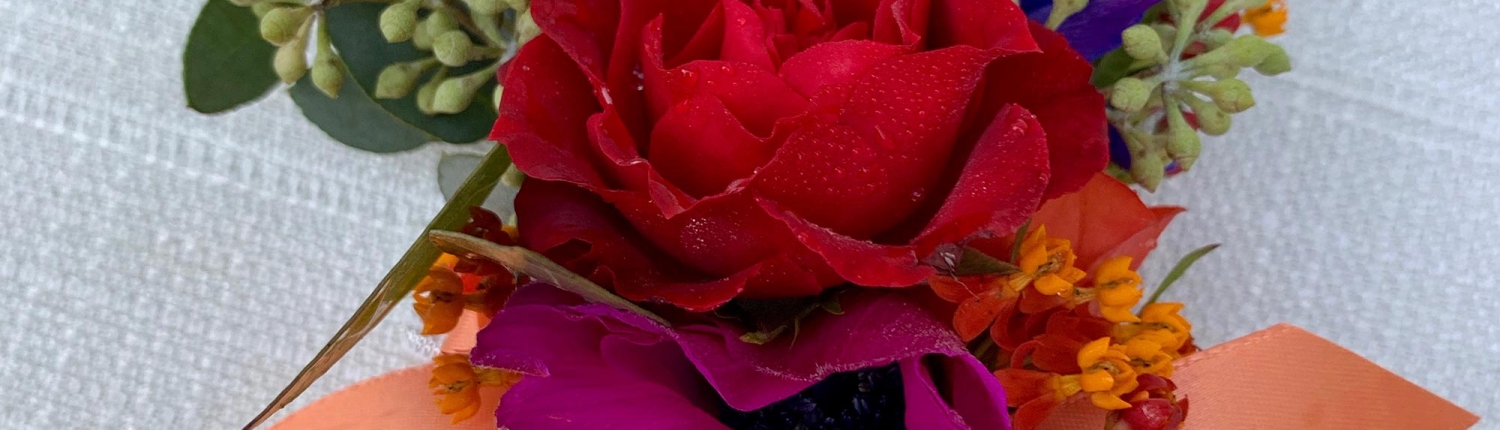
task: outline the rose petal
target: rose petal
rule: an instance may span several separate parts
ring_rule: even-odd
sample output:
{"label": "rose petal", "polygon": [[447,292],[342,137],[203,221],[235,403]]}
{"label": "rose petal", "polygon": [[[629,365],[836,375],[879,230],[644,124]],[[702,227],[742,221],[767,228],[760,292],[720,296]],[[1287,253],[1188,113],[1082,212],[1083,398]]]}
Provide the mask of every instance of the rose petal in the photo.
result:
{"label": "rose petal", "polygon": [[775,68],[770,51],[764,25],[760,17],[750,6],[735,0],[726,0],[722,3],[724,34],[719,58],[724,61],[746,63],[758,66],[765,70],[774,72]]}
{"label": "rose petal", "polygon": [[[753,263],[725,276],[714,276],[682,265],[652,246],[619,218],[618,212],[605,203],[596,195],[564,183],[529,179],[516,198],[517,215],[520,232],[519,242],[526,248],[536,250],[559,260],[569,268],[591,278],[612,285],[621,296],[637,301],[660,300],[693,310],[708,310],[723,304],[740,293],[746,283],[757,271]],[[569,248],[570,244],[581,244],[587,251],[578,252]],[[563,256],[568,250],[580,254]]]}
{"label": "rose petal", "polygon": [[773,72],[765,71],[751,64],[710,61],[697,61],[666,72],[665,81],[672,101],[677,103],[701,95],[711,95],[719,98],[745,127],[757,136],[768,136],[776,122],[785,117],[801,113],[807,108],[808,102],[807,98],[797,93]]}
{"label": "rose petal", "polygon": [[1009,103],[1019,104],[1035,115],[1046,132],[1052,176],[1044,199],[1049,199],[1081,188],[1095,173],[1103,170],[1108,161],[1108,139],[1103,96],[1089,82],[1092,66],[1069,47],[1065,39],[1051,31],[1032,22],[1030,31],[1043,52],[1009,56],[992,63],[986,78],[987,85],[979,112],[981,118],[986,119]]}
{"label": "rose petal", "polygon": [[843,41],[819,44],[788,59],[783,63],[779,73],[788,85],[805,96],[811,97],[828,85],[854,82],[871,68],[889,59],[908,51],[905,47],[861,40],[847,40]]}
{"label": "rose petal", "polygon": [[771,158],[774,149],[745,129],[718,98],[706,95],[700,95],[680,103],[661,118],[652,133],[650,162],[665,178],[694,196],[704,197],[724,192],[731,182],[747,177]]}
{"label": "rose petal", "polygon": [[1038,51],[1038,47],[1027,28],[1027,16],[1011,1],[968,0],[933,0],[931,7],[931,22],[928,34],[928,47],[932,49],[961,45],[997,50],[1007,54]]}
{"label": "rose petal", "polygon": [[978,233],[1004,235],[1011,232],[1025,220],[1039,203],[1049,177],[1046,140],[1042,127],[1032,115],[1023,108],[1012,106],[1001,111],[981,137],[971,153],[955,158],[967,161],[950,193],[937,201],[945,202],[917,238],[920,253],[929,252],[941,244],[954,243]]}
{"label": "rose petal", "polygon": [[896,225],[915,209],[938,178],[948,159],[968,102],[978,84],[985,65],[994,57],[989,53],[965,46],[891,58],[870,69],[860,79],[836,117],[817,117],[790,135],[775,157],[756,177],[754,189],[812,222],[853,238],[868,238]]}
{"label": "rose petal", "polygon": [[930,0],[883,0],[877,8],[874,23],[873,40],[887,44],[909,46],[921,49],[920,43],[927,30]]}
{"label": "rose petal", "polygon": [[547,35],[536,38],[521,49],[506,77],[501,111],[491,138],[506,144],[513,161],[522,171],[535,178],[601,186],[604,180],[592,163],[599,158],[587,135],[587,120],[600,109],[590,91],[591,86],[578,67]]}
{"label": "rose petal", "polygon": [[857,285],[873,287],[907,287],[921,282],[936,273],[932,267],[920,263],[914,247],[885,245],[874,243],[845,236],[826,228],[818,226],[787,211],[779,210],[773,201],[760,200],[762,207],[775,218],[781,220],[804,246],[821,256],[839,276]]}

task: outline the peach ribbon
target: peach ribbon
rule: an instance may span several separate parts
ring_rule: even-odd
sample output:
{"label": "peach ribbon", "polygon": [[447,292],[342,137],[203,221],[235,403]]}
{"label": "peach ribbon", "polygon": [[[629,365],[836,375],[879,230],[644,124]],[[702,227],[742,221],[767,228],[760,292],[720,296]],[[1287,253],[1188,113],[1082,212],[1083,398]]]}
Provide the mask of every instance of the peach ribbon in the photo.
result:
{"label": "peach ribbon", "polygon": [[[1179,361],[1174,380],[1192,403],[1186,428],[1224,430],[1276,429],[1383,430],[1408,429],[1453,430],[1474,426],[1480,418],[1392,373],[1346,349],[1299,328],[1284,323],[1223,344]],[[358,429],[363,430],[494,430],[485,412],[456,425],[437,411],[426,385],[431,365],[400,370],[356,384],[313,403],[278,423],[272,430]],[[1103,413],[1090,405],[1086,399],[1076,399],[1063,405],[1041,428],[1048,430],[1095,430],[1103,428]],[[450,337],[444,351],[468,350],[480,321],[468,317]],[[492,410],[498,403],[498,392],[485,392],[482,411]]]}

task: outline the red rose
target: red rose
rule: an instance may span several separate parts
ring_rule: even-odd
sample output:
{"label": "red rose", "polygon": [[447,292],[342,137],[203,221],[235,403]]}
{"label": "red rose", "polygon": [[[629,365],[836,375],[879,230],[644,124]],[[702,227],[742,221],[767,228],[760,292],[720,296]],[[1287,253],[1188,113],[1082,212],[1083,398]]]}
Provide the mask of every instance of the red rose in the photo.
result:
{"label": "red rose", "polygon": [[694,310],[711,309],[739,295],[752,298],[807,296],[841,283],[888,287],[909,286],[925,280],[934,270],[922,263],[937,247],[979,235],[1010,232],[1046,199],[1079,188],[1107,162],[1103,99],[1088,81],[1092,68],[1055,33],[1030,23],[1011,0],[532,0],[532,14],[544,33],[523,47],[506,71],[502,109],[492,138],[506,144],[517,166],[531,177],[516,200],[522,245],[545,253],[631,299],[663,301]]}

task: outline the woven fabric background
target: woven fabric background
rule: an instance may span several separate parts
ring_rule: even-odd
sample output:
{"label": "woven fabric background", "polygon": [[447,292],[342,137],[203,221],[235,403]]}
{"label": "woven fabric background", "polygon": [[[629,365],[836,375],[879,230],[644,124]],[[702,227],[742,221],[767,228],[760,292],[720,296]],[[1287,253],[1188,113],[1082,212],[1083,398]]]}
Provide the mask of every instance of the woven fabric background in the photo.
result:
{"label": "woven fabric background", "polygon": [[[371,155],[342,147],[302,119],[280,91],[255,106],[211,118],[188,111],[181,93],[179,56],[201,0],[122,1],[77,3],[0,0],[0,239],[0,428],[227,429],[243,424],[318,350],[442,203],[434,175],[441,154],[481,149],[441,144],[398,155]],[[1285,320],[1332,339],[1481,415],[1500,415],[1500,326],[1493,322],[1500,313],[1500,122],[1500,63],[1491,47],[1500,46],[1500,4],[1485,0],[1455,0],[1436,4],[1406,0],[1293,0],[1289,34],[1281,39],[1296,62],[1296,71],[1277,80],[1251,78],[1260,105],[1237,120],[1229,137],[1210,140],[1195,171],[1170,182],[1148,200],[1188,206],[1143,272],[1158,280],[1178,256],[1204,243],[1225,243],[1181,281],[1169,298],[1186,302],[1203,344],[1211,345]],[[417,319],[403,307],[293,407],[357,380],[425,360],[434,346],[417,335]]]}

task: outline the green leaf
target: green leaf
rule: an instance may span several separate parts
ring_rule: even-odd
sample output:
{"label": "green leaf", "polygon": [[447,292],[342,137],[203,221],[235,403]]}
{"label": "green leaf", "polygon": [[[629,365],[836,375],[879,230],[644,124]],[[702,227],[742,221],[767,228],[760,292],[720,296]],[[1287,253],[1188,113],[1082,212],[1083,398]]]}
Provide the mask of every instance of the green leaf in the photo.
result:
{"label": "green leaf", "polygon": [[1174,283],[1185,274],[1186,271],[1200,259],[1218,248],[1221,244],[1212,244],[1200,248],[1193,251],[1184,256],[1173,268],[1161,282],[1145,305],[1149,305],[1157,302],[1161,295]]}
{"label": "green leaf", "polygon": [[337,333],[280,393],[243,429],[250,430],[263,423],[275,413],[290,403],[326,372],[394,309],[394,305],[404,299],[423,278],[440,253],[427,238],[428,231],[458,229],[469,220],[468,208],[481,202],[492,190],[511,161],[502,146],[496,146],[450,201],[442,208],[418,238]]}
{"label": "green leaf", "polygon": [[334,139],[351,147],[378,153],[398,152],[416,148],[429,141],[431,137],[394,117],[379,106],[355,85],[343,85],[337,98],[328,98],[313,85],[310,76],[306,76],[288,90],[291,97],[301,110],[305,117]]}
{"label": "green leaf", "polygon": [[1100,88],[1108,87],[1133,72],[1136,60],[1130,56],[1121,48],[1110,52],[1099,59],[1096,63],[1091,82],[1095,87]]}
{"label": "green leaf", "polygon": [[[451,199],[460,185],[480,163],[481,157],[475,154],[461,153],[459,154],[444,154],[438,164],[437,175],[439,188],[445,199]],[[493,191],[481,206],[493,212],[502,219],[509,219],[514,213],[514,199],[520,188],[512,185],[502,175],[502,181]]]}
{"label": "green leaf", "polygon": [[1014,236],[1010,256],[1010,261],[1019,261],[1019,257],[1022,250],[1022,246],[1026,237],[1029,233],[1029,230],[1032,220],[1028,218],[1018,229]]}
{"label": "green leaf", "polygon": [[516,246],[504,246],[475,237],[449,231],[431,231],[428,235],[437,248],[447,253],[462,256],[478,256],[500,264],[515,273],[527,275],[534,279],[554,286],[559,289],[577,294],[587,301],[606,305],[644,316],[666,326],[670,325],[666,320],[611,292],[581,276],[555,263],[538,253]]}
{"label": "green leaf", "polygon": [[209,0],[200,13],[188,37],[183,58],[183,79],[185,92],[189,107],[201,113],[217,113],[226,111],[261,97],[279,80],[271,66],[276,48],[260,38],[258,19],[249,8],[236,6],[225,0]]}
{"label": "green leaf", "polygon": [[[399,62],[413,61],[432,55],[418,50],[408,42],[388,43],[378,28],[379,16],[386,5],[374,3],[355,3],[342,5],[328,10],[328,28],[334,44],[358,85],[367,94],[374,94],[380,72],[387,66]],[[493,82],[478,90],[472,103],[468,109],[457,114],[429,116],[418,110],[414,92],[400,99],[374,100],[378,105],[395,117],[443,141],[454,143],[470,143],[484,139],[491,129],[497,116],[493,106]],[[485,64],[477,62],[450,72],[449,76],[455,76],[482,68]]]}
{"label": "green leaf", "polygon": [[971,247],[965,247],[962,257],[958,265],[954,269],[953,274],[957,276],[971,276],[993,274],[1006,275],[1020,272],[1020,268],[1010,263],[997,259]]}

